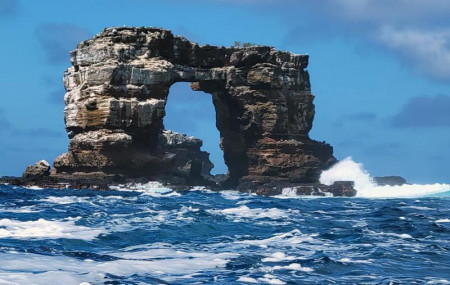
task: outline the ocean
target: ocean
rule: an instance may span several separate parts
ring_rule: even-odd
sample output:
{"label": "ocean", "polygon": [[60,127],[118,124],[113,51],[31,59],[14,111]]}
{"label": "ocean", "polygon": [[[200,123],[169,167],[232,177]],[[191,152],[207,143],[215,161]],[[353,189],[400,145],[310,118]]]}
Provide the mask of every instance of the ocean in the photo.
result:
{"label": "ocean", "polygon": [[[122,185],[111,191],[38,189],[23,188],[9,185],[0,185],[0,284],[237,284],[450,284],[450,184],[389,186],[377,187],[357,180],[358,196],[353,198],[321,197],[300,197],[288,192],[276,197],[265,197],[233,191],[214,192],[203,188],[174,192],[156,182],[138,185]],[[329,173],[322,180],[331,179]],[[367,174],[360,171],[359,178]],[[347,169],[353,166],[347,161]]]}

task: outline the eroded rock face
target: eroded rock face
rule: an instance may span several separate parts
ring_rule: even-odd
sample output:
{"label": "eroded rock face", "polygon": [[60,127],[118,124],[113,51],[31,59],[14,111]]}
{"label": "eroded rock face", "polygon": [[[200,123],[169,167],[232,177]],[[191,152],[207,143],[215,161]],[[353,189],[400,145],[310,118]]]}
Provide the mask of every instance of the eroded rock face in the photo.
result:
{"label": "eroded rock face", "polygon": [[189,136],[168,130],[164,130],[159,136],[159,142],[163,149],[175,155],[173,171],[183,173],[188,176],[191,170],[191,165],[193,161],[198,160],[202,162],[200,171],[202,175],[207,177],[210,176],[210,171],[214,166],[209,159],[209,153],[200,150],[203,143],[202,140]]}
{"label": "eroded rock face", "polygon": [[231,47],[201,46],[182,37],[174,36],[170,31],[156,28],[108,28],[91,39],[83,42],[71,54],[72,67],[63,74],[66,91],[64,112],[66,127],[70,139],[69,150],[54,161],[54,174],[98,171],[106,173],[141,176],[170,172],[187,171],[193,158],[203,161],[202,173],[207,174],[212,166],[206,153],[200,151],[201,141],[164,131],[164,110],[170,86],[179,81],[191,82],[191,88],[211,94],[216,113],[216,124],[221,136],[221,145],[229,172],[228,185],[235,187],[241,180],[260,181],[273,177],[286,179],[292,182],[316,182],[321,170],[335,162],[330,145],[312,140],[308,137],[314,115],[313,96],[310,91],[309,75],[305,69],[308,64],[308,56],[277,51],[267,45],[242,48]]}
{"label": "eroded rock face", "polygon": [[28,165],[22,176],[24,178],[32,179],[35,178],[40,178],[44,176],[48,176],[50,173],[50,164],[45,160],[41,160],[32,165]]}
{"label": "eroded rock face", "polygon": [[385,185],[394,186],[400,186],[406,184],[406,179],[400,176],[385,176],[381,177],[374,177],[374,180],[377,185],[382,186],[387,186]]}

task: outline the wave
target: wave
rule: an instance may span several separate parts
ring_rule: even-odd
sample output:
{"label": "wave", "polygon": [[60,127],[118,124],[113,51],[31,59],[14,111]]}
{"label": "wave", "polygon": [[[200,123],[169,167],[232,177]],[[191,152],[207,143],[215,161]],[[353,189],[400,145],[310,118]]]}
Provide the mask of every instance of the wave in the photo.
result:
{"label": "wave", "polygon": [[172,189],[165,187],[162,183],[155,181],[151,181],[146,183],[128,183],[130,184],[112,186],[110,187],[112,190],[123,191],[129,191],[140,192],[144,195],[155,197],[164,197],[179,196],[182,195]]}
{"label": "wave", "polygon": [[91,240],[95,238],[100,234],[104,233],[104,229],[95,229],[83,226],[77,225],[74,223],[81,218],[68,218],[62,221],[46,220],[41,218],[35,221],[22,221],[7,219],[0,219],[0,238],[38,239],[54,239],[61,238],[74,239]]}
{"label": "wave", "polygon": [[236,207],[217,210],[215,209],[206,211],[212,214],[218,214],[223,215],[235,221],[242,221],[242,219],[264,219],[283,220],[287,219],[291,215],[298,215],[300,211],[291,209],[285,210],[277,208],[250,208],[245,205],[240,205],[242,206]]}
{"label": "wave", "polygon": [[[168,283],[162,281],[154,284],[172,284],[170,279],[194,278],[194,274],[225,267],[230,260],[237,257],[239,253],[225,252],[185,251],[176,249],[164,248],[142,251],[138,248],[130,253],[126,248],[116,253],[104,252],[99,253],[112,257],[110,261],[101,261],[85,258],[81,260],[58,255],[47,256],[21,252],[2,254],[2,265],[0,269],[0,284],[77,284],[81,285],[94,284],[119,284],[117,280],[106,282],[110,278],[116,276],[123,278],[131,276],[135,277],[141,275],[151,275],[168,279]],[[137,282],[125,282],[120,284],[135,284]]]}
{"label": "wave", "polygon": [[450,195],[450,184],[406,184],[399,186],[380,186],[376,184],[368,171],[364,169],[363,164],[354,162],[351,157],[347,157],[328,170],[322,172],[320,178],[320,182],[326,185],[330,185],[337,181],[354,181],[357,192],[357,197],[370,198],[413,198],[426,196],[445,195]]}

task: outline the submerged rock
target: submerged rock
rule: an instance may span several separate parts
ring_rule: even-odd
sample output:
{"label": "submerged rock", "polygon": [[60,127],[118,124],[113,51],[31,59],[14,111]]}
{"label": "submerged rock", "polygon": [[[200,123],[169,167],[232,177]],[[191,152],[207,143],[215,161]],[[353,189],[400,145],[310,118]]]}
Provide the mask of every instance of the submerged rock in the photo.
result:
{"label": "submerged rock", "polygon": [[400,186],[407,183],[405,178],[404,178],[400,176],[385,176],[381,177],[374,177],[373,179],[377,185],[382,186],[388,185],[391,186]]}
{"label": "submerged rock", "polygon": [[252,192],[260,195],[271,196],[279,195],[292,196],[299,196],[303,195],[314,196],[324,196],[339,197],[343,196],[348,197],[352,197],[356,195],[356,191],[354,188],[354,181],[337,181],[330,185],[326,185],[318,183],[302,183],[304,184],[290,182],[286,179],[275,179],[249,180],[245,179],[240,182],[238,190],[245,192]]}

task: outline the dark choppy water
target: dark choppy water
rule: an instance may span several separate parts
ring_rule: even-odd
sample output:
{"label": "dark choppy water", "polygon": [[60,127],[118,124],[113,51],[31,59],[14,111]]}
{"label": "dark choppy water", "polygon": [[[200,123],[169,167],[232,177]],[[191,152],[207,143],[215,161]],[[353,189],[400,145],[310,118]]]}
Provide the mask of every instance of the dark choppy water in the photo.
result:
{"label": "dark choppy water", "polygon": [[206,283],[229,284],[253,283],[271,284],[450,284],[450,199],[449,191],[429,197],[402,199],[328,198],[270,198],[232,192],[217,193],[205,190],[160,194],[148,184],[137,191],[113,191],[109,192],[60,190],[34,190],[0,185],[0,284],[202,284]]}

